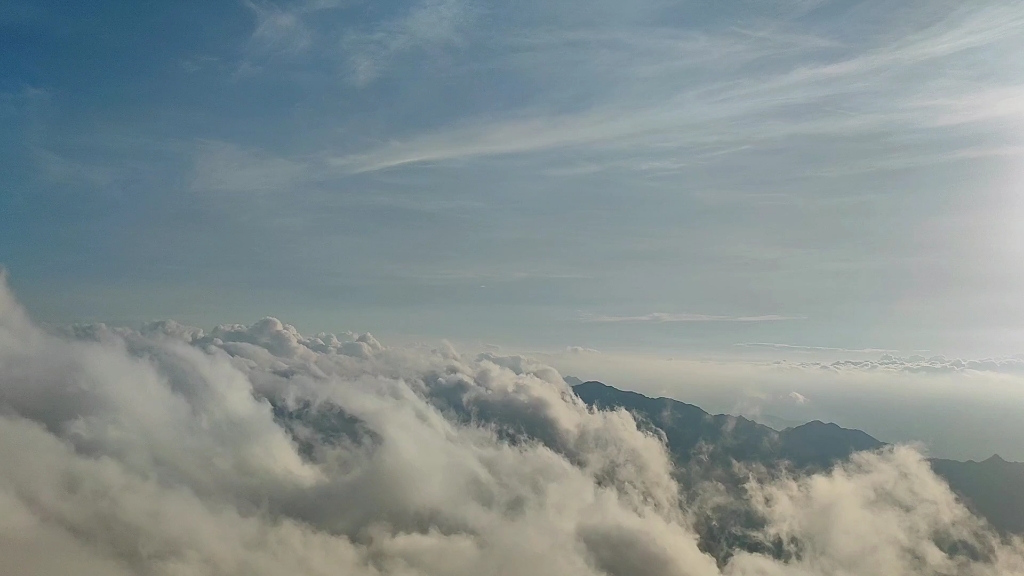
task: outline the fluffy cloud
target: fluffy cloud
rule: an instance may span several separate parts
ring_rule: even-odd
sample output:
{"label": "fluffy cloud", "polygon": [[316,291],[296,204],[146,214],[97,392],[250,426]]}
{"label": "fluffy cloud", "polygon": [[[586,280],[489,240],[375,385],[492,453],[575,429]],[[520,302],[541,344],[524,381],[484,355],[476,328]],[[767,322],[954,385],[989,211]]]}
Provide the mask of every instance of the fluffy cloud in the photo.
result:
{"label": "fluffy cloud", "polygon": [[[1014,548],[1004,546],[988,532],[979,521],[958,504],[946,485],[931,472],[919,453],[904,446],[886,452],[855,454],[850,463],[836,468],[829,473],[765,485],[749,484],[750,498],[768,520],[767,534],[777,537],[790,561],[784,570],[760,556],[739,554],[731,566],[740,574],[1018,574],[1024,569],[1019,542]],[[950,554],[958,548],[965,554]]]}
{"label": "fluffy cloud", "polygon": [[565,349],[565,353],[572,354],[599,354],[600,352],[596,349],[579,346],[570,346]]}
{"label": "fluffy cloud", "polygon": [[[688,519],[697,511],[674,481],[672,465],[659,439],[640,432],[627,412],[591,412],[575,398],[554,369],[526,358],[487,354],[465,359],[454,349],[388,348],[368,334],[306,336],[274,318],[204,331],[168,322],[150,324],[138,331],[95,325],[57,336],[34,326],[6,289],[0,290],[0,499],[0,553],[10,574],[283,575],[632,575],[960,573],[975,574],[1021,573],[1024,557],[1018,544],[1000,542],[964,509],[909,448],[860,457],[848,467],[810,478],[749,483],[746,503],[766,519],[762,539],[782,537],[788,552],[779,559],[743,552],[721,565],[701,551]],[[950,542],[977,552],[973,557],[953,552]]]}
{"label": "fluffy cloud", "polygon": [[789,398],[795,403],[799,405],[805,404],[810,401],[807,397],[795,391],[793,391],[788,394],[788,398]]}

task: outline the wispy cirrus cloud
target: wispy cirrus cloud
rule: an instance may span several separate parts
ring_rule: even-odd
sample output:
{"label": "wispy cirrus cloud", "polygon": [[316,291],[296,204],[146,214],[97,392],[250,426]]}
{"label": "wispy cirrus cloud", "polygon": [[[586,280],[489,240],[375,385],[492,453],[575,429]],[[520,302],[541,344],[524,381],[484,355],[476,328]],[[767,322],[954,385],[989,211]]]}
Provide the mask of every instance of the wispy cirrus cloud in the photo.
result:
{"label": "wispy cirrus cloud", "polygon": [[738,316],[701,314],[693,313],[668,313],[657,312],[641,315],[589,315],[581,316],[581,320],[585,322],[614,323],[614,322],[633,323],[708,322],[769,322],[805,320],[807,316],[793,316],[774,314]]}
{"label": "wispy cirrus cloud", "polygon": [[[570,66],[581,69],[595,85],[584,107],[561,112],[546,102],[555,88],[541,87],[530,105],[509,113],[463,116],[441,128],[415,130],[354,146],[323,146],[312,162],[314,171],[340,177],[418,165],[445,163],[563,149],[583,150],[602,156],[611,151],[631,151],[599,166],[650,173],[675,172],[723,156],[767,149],[794,138],[853,137],[882,132],[940,130],[929,147],[895,146],[885,154],[851,158],[842,166],[815,166],[807,169],[810,174],[869,172],[941,163],[957,159],[1020,155],[1021,145],[1014,141],[993,144],[948,133],[1003,128],[1007,122],[1024,122],[1024,84],[1002,71],[1004,77],[981,79],[968,64],[971,51],[983,48],[1002,54],[1024,46],[1024,10],[1008,2],[973,11],[953,11],[937,22],[907,21],[902,36],[881,35],[856,46],[816,32],[792,31],[775,23],[707,32],[648,27],[601,31],[584,29],[494,31],[489,37],[468,34],[477,12],[457,0],[430,0],[414,3],[389,19],[333,30],[334,40],[316,35],[314,17],[337,3],[302,3],[286,8],[271,3],[248,3],[258,20],[250,41],[252,49],[287,54],[315,51],[318,57],[343,64],[355,86],[369,86],[405,56],[436,63],[438,51],[460,46],[502,56],[472,64],[511,74],[533,74],[538,67]],[[904,80],[922,74],[940,61],[944,75],[926,74],[921,82]]]}
{"label": "wispy cirrus cloud", "polygon": [[883,354],[888,353],[895,353],[900,351],[890,349],[876,348],[845,348],[839,347],[817,346],[797,345],[781,343],[750,342],[748,343],[738,343],[734,346],[750,348],[763,348],[777,350],[804,352],[832,352],[855,353]]}
{"label": "wispy cirrus cloud", "polygon": [[[179,266],[182,285],[215,269],[236,280],[264,266],[308,291],[322,298],[324,279],[355,278],[352,289],[331,291],[331,307],[386,315],[398,305],[417,308],[394,323],[425,334],[458,317],[457,331],[514,330],[528,316],[559,344],[584,341],[598,324],[580,322],[577,310],[612,312],[605,327],[717,324],[706,344],[738,352],[725,327],[758,326],[756,340],[858,344],[882,334],[886,344],[978,355],[1013,354],[1024,332],[976,339],[957,332],[1019,323],[1024,311],[1017,303],[1021,278],[1002,264],[1021,243],[1011,242],[1013,178],[997,174],[1024,154],[1024,67],[1024,5],[1012,0],[967,4],[918,0],[895,7],[881,1],[748,3],[743,10],[641,0],[636,7],[614,3],[413,0],[385,3],[324,0],[253,0],[203,11],[208,24],[159,30],[160,15],[138,12],[136,27],[101,22],[125,50],[99,61],[73,53],[50,73],[7,79],[6,86],[38,85],[55,96],[44,106],[0,94],[6,150],[35,149],[1,164],[14,194],[0,198],[0,213],[13,212],[39,235],[12,226],[0,240],[12,264],[54,270],[68,246],[91,247],[79,261],[84,270],[112,269],[109,292],[117,295],[142,266]],[[145,160],[127,165],[125,147],[68,144],[77,134],[105,130],[178,143],[156,172]],[[770,302],[768,312],[800,311],[814,320],[796,323],[787,316],[671,313],[673,302],[699,312],[751,312],[751,302]],[[81,305],[66,305],[68,287],[34,277],[33,293],[44,293],[54,315]],[[462,320],[469,295],[518,318]],[[40,242],[69,232],[63,222],[45,216],[67,201],[67,213],[82,221],[71,240]],[[13,47],[7,58],[30,63],[10,70],[47,70],[36,49]],[[142,231],[188,229],[202,253]],[[179,50],[161,42],[143,42],[150,30],[193,40]],[[91,68],[99,90],[84,94],[72,80]],[[125,243],[106,240],[111,223],[132,223]],[[172,65],[140,79],[129,73],[160,60]],[[523,300],[523,309],[507,312],[512,293]],[[1005,217],[1007,232],[991,232]]]}
{"label": "wispy cirrus cloud", "polygon": [[305,14],[316,7],[311,5],[301,4],[287,8],[279,6],[271,2],[246,0],[245,4],[252,12],[256,19],[255,26],[250,38],[249,49],[264,53],[275,53],[296,54],[309,48],[313,40],[313,33],[305,21]]}
{"label": "wispy cirrus cloud", "polygon": [[[1010,76],[980,80],[970,61],[972,51],[982,48],[1005,54],[1024,45],[1024,10],[1006,3],[978,11],[954,11],[936,23],[908,22],[906,34],[894,40],[884,35],[857,47],[809,34],[791,34],[769,27],[763,30],[735,29],[710,34],[646,29],[599,35],[575,31],[558,34],[541,34],[518,39],[521,60],[559,50],[574,54],[593,75],[619,87],[613,92],[594,91],[591,107],[570,112],[552,113],[548,107],[520,111],[517,116],[466,118],[445,129],[415,133],[360,152],[336,156],[331,163],[357,174],[412,164],[452,161],[565,148],[646,150],[646,154],[693,155],[714,146],[737,151],[749,146],[764,146],[795,137],[848,137],[884,132],[963,128],[1024,119],[1018,101],[1024,101],[1024,84]],[[881,169],[900,168],[904,163],[936,163],[966,148],[984,156],[971,141],[949,142],[949,150],[896,151],[882,159]],[[939,64],[946,71],[940,78],[926,71]],[[566,57],[551,53],[553,61]]]}
{"label": "wispy cirrus cloud", "polygon": [[[378,20],[366,20],[366,15],[355,6],[342,0],[307,0],[284,4],[267,0],[245,0],[244,4],[255,17],[255,24],[247,42],[245,58],[236,74],[253,74],[263,69],[259,62],[273,57],[300,61],[300,56],[328,63],[340,70],[345,69],[351,83],[358,87],[365,87],[386,73],[396,59],[404,55],[435,51],[462,44],[467,25],[473,18],[474,10],[460,0],[422,0],[400,9],[397,15]],[[345,11],[340,22],[324,15],[325,11]]]}
{"label": "wispy cirrus cloud", "polygon": [[472,10],[460,0],[426,0],[413,5],[399,17],[379,24],[370,30],[352,31],[345,35],[342,44],[346,53],[352,81],[358,86],[365,86],[376,80],[391,64],[394,59],[405,53],[416,51],[432,51],[461,43],[465,27],[472,18]]}

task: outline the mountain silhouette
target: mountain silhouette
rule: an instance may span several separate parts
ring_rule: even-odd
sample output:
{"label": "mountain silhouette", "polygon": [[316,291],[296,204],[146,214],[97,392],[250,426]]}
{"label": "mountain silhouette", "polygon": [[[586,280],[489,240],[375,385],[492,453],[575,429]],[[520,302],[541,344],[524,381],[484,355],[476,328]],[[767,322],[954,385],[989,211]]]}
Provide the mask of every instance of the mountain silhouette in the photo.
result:
{"label": "mountain silhouette", "polygon": [[[653,398],[634,392],[621,390],[597,381],[572,384],[572,390],[586,404],[599,409],[625,409],[634,415],[640,427],[663,434],[668,449],[680,471],[683,484],[712,479],[737,488],[742,479],[731,472],[733,463],[789,468],[807,472],[825,469],[859,451],[879,449],[886,444],[860,430],[843,428],[833,423],[815,421],[779,431],[745,418],[723,414],[713,415],[694,405],[663,397]],[[1002,533],[1024,534],[1024,463],[1009,462],[996,455],[981,462],[930,459],[933,470],[944,479],[967,506]]]}
{"label": "mountain silhouette", "polygon": [[721,414],[713,415],[696,406],[668,398],[651,398],[635,392],[621,390],[599,382],[591,381],[572,386],[574,393],[588,405],[601,409],[625,408],[639,418],[641,425],[652,425],[664,433],[669,450],[679,463],[687,464],[696,456],[707,458],[719,464],[725,464],[732,460],[743,463],[759,463],[764,464],[786,461],[799,468],[822,468],[849,457],[853,452],[880,448],[884,443],[859,430],[852,430],[817,421],[778,431],[743,417]]}
{"label": "mountain silhouette", "polygon": [[992,525],[1004,532],[1024,534],[1024,463],[1008,462],[997,455],[993,456],[981,462],[970,461],[964,462],[942,459],[931,459],[932,468],[948,482],[951,488],[964,499],[969,508],[989,520]]}

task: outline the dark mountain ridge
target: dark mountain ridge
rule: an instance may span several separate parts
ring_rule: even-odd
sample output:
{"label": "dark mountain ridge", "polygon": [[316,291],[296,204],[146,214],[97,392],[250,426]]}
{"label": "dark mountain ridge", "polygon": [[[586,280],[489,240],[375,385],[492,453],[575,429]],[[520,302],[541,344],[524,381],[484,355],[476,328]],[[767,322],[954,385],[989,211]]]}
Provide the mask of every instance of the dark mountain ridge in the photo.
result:
{"label": "dark mountain ridge", "polygon": [[992,525],[1004,532],[1024,534],[1024,463],[1009,462],[996,455],[980,462],[971,460],[964,462],[942,459],[934,459],[930,461],[934,471],[946,480],[952,489],[966,501],[969,507],[982,516],[988,519]]}
{"label": "dark mountain ridge", "polygon": [[[576,395],[588,405],[600,409],[624,408],[633,414],[641,428],[657,429],[664,435],[668,449],[680,470],[684,484],[712,478],[729,484],[740,480],[731,476],[732,463],[773,467],[783,466],[800,471],[821,470],[850,457],[854,452],[881,448],[886,444],[860,430],[843,428],[833,423],[815,421],[779,431],[742,417],[721,414],[713,415],[694,405],[663,397],[653,398],[634,392],[622,390],[594,381],[572,384],[574,380],[567,380]],[[932,468],[970,508],[1003,533],[1024,534],[1024,463],[1008,462],[996,455],[982,462],[930,459]]]}
{"label": "dark mountain ridge", "polygon": [[696,406],[668,398],[651,398],[635,392],[625,391],[592,380],[572,387],[575,394],[588,405],[601,409],[624,408],[640,418],[642,422],[658,428],[665,434],[669,449],[679,463],[688,463],[696,454],[715,456],[722,465],[729,459],[745,463],[767,463],[785,460],[800,468],[829,466],[857,451],[877,449],[885,444],[866,433],[816,421],[779,431],[742,417],[723,414],[713,415]]}

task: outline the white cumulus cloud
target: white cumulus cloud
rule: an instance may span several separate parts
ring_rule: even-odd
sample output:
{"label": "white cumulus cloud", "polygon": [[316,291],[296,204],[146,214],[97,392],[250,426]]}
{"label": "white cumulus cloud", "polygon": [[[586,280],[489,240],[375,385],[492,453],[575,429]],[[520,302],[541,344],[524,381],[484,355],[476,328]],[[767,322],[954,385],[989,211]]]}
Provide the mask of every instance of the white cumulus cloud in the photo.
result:
{"label": "white cumulus cloud", "polygon": [[[152,323],[138,331],[96,325],[54,335],[35,326],[5,287],[0,295],[0,547],[5,574],[169,575],[549,575],[960,574],[1013,574],[1024,570],[1024,555],[1018,543],[1001,542],[963,508],[914,451],[905,448],[857,457],[852,464],[823,475],[748,485],[745,498],[767,521],[761,538],[784,537],[786,553],[777,558],[741,552],[722,565],[701,551],[689,520],[694,511],[674,480],[671,462],[659,438],[640,432],[628,412],[592,412],[574,397],[556,370],[530,359],[486,354],[467,359],[448,344],[435,350],[386,347],[368,334],[302,336],[295,328],[272,318],[205,331],[168,322]],[[974,556],[952,553],[951,542],[975,550]]]}

